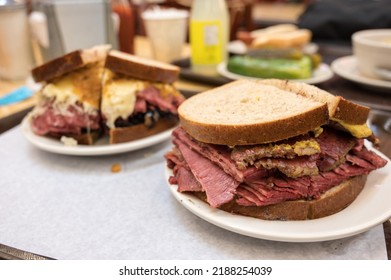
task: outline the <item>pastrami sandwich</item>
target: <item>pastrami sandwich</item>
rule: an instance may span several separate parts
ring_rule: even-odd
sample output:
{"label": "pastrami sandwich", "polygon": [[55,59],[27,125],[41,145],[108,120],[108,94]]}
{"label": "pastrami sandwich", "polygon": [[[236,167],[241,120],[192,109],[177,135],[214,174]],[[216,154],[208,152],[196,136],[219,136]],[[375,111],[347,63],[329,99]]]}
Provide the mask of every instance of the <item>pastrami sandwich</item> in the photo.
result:
{"label": "pastrami sandwich", "polygon": [[32,76],[36,82],[45,82],[39,93],[39,101],[29,116],[32,130],[37,135],[59,138],[66,144],[86,144],[90,145],[105,132],[109,133],[110,144],[126,142],[150,136],[173,127],[178,124],[177,108],[184,98],[176,89],[173,84],[179,76],[179,68],[175,66],[127,54],[113,50],[109,52],[109,46],[103,45],[88,49],[75,51],[48,62],[32,70]]}
{"label": "pastrami sandwich", "polygon": [[155,134],[164,130],[174,127],[179,121],[177,113],[177,108],[185,98],[176,89],[172,83],[177,80],[179,73],[179,68],[172,65],[155,61],[116,51],[111,51],[106,60],[103,80],[102,101],[101,107],[104,124],[109,135],[110,139],[110,143],[120,143],[138,139]]}
{"label": "pastrami sandwich", "polygon": [[187,99],[178,109],[181,125],[173,131],[174,148],[165,155],[168,167],[173,170],[173,174],[169,179],[170,184],[177,185],[177,191],[193,194],[213,207],[233,213],[269,220],[300,220],[320,218],[339,212],[353,202],[365,185],[367,174],[385,165],[387,161],[365,147],[364,138],[375,139],[366,123],[369,109],[309,85],[279,80],[269,80],[253,81],[241,80],[205,92]]}
{"label": "pastrami sandwich", "polygon": [[73,138],[80,144],[92,144],[99,136],[101,132],[100,113],[101,80],[104,62],[110,46],[102,45],[89,49],[81,50],[77,50],[55,59],[33,69],[32,76],[36,82],[43,82],[43,86],[39,93],[38,103],[30,114],[32,132],[38,135],[47,136],[64,139],[69,138]]}

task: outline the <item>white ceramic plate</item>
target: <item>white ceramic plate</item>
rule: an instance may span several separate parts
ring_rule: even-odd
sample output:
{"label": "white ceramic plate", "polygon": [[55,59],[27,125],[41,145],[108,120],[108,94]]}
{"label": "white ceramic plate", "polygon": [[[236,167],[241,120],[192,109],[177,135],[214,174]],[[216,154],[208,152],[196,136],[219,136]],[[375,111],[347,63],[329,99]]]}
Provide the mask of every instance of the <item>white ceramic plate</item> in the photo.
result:
{"label": "white ceramic plate", "polygon": [[390,88],[391,90],[391,81],[383,80],[378,79],[369,77],[361,74],[357,67],[357,62],[355,56],[347,56],[336,59],[332,62],[331,67],[334,72],[339,76],[346,79],[365,86],[368,87],[386,92],[391,93]]}
{"label": "white ceramic plate", "polygon": [[[247,53],[248,49],[245,43],[239,40],[230,41],[227,48],[230,53],[240,55]],[[315,53],[317,52],[319,48],[317,44],[312,42],[311,42],[304,47],[304,51],[308,53]]]}
{"label": "white ceramic plate", "polygon": [[[391,217],[391,204],[388,198],[391,198],[391,164],[390,162],[383,168],[372,172],[369,176],[365,187],[353,203],[343,210],[333,215],[323,218],[305,221],[267,221],[249,217],[231,214],[221,210],[211,208],[206,203],[191,195],[178,192],[176,185],[169,185],[170,190],[174,197],[186,208],[199,217],[215,225],[230,231],[244,235],[262,239],[278,241],[293,242],[313,242],[337,239],[355,235],[368,230],[373,227],[385,221]],[[172,169],[166,168],[166,179],[172,174]],[[382,156],[387,159],[383,154],[379,153]]]}
{"label": "white ceramic plate", "polygon": [[80,156],[94,156],[115,154],[133,151],[136,150],[151,146],[169,139],[171,136],[172,129],[162,132],[158,134],[141,139],[125,143],[115,144],[109,144],[107,136],[102,138],[103,139],[98,140],[96,144],[89,146],[84,145],[70,146],[66,146],[59,140],[36,135],[32,132],[28,118],[26,117],[22,122],[21,127],[23,135],[27,138],[27,140],[35,146],[43,150],[54,153],[60,154]]}
{"label": "white ceramic plate", "polygon": [[[312,77],[311,77],[307,79],[294,79],[294,81],[307,83],[310,84],[317,84],[328,80],[333,77],[333,73],[330,67],[326,64],[322,63],[317,69],[313,71]],[[227,68],[227,64],[223,62],[218,65],[217,68],[218,73],[223,76],[233,80],[242,79],[260,80],[262,78],[257,78],[253,77],[245,76],[230,72]]]}
{"label": "white ceramic plate", "polygon": [[235,54],[237,55],[241,55],[246,53],[248,49],[245,43],[239,40],[237,40],[229,42],[227,48],[229,53]]}

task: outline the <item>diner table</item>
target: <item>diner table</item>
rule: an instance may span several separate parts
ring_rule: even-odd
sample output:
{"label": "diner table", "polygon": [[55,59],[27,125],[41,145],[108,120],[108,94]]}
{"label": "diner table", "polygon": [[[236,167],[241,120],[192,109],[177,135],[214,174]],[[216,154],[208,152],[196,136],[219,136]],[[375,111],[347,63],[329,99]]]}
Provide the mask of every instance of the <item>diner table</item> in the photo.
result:
{"label": "diner table", "polygon": [[[364,232],[343,238],[312,242],[291,242],[267,240],[248,236],[218,227],[198,217],[183,207],[171,194],[166,179],[164,154],[172,147],[169,139],[148,147],[119,154],[96,156],[72,156],[53,153],[41,150],[29,143],[22,134],[20,123],[36,101],[36,95],[24,101],[6,106],[0,106],[0,173],[2,178],[0,182],[0,258],[7,259],[391,259],[391,220],[386,221]],[[357,84],[335,75],[330,79],[316,86],[371,108],[369,124],[380,141],[379,151],[391,158],[391,131],[388,125],[391,115],[391,92],[379,91]],[[176,86],[187,97],[230,81],[219,76],[205,77],[192,73],[189,64],[190,48],[185,46],[181,59],[173,62],[181,67],[182,73]],[[317,42],[324,62],[331,64],[335,59],[352,54],[351,45],[329,42]],[[137,36],[135,49],[139,56],[151,57],[148,39]],[[25,84],[25,81],[0,81],[0,97],[9,91]],[[120,165],[121,171],[115,174],[110,168],[114,165]]]}

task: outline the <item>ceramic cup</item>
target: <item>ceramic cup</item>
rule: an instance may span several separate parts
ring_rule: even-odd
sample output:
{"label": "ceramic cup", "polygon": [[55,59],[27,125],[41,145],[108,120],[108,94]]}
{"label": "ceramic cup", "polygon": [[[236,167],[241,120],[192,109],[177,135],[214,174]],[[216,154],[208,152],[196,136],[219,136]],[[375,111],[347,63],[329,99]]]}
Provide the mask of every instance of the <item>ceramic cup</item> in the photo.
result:
{"label": "ceramic cup", "polygon": [[374,29],[372,30],[365,30],[356,32],[352,36],[353,53],[357,60],[357,66],[359,71],[365,75],[374,78],[386,80],[391,80],[391,29]]}
{"label": "ceramic cup", "polygon": [[189,15],[188,11],[175,9],[155,9],[151,10],[148,10],[142,13],[142,17],[145,25],[147,35],[150,40],[154,59],[164,62],[170,62],[181,57],[183,47],[185,42],[187,31],[187,20]]}

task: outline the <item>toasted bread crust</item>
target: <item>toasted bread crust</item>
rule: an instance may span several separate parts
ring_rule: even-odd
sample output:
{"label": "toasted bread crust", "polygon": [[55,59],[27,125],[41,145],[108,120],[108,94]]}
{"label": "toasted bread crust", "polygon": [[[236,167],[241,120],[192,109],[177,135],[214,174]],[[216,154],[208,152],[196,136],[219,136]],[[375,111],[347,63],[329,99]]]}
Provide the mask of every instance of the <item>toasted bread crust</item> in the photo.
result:
{"label": "toasted bread crust", "polygon": [[349,124],[355,125],[356,124],[365,124],[369,114],[370,109],[369,108],[352,102],[347,100],[340,96],[336,96],[321,89],[317,87],[303,83],[286,80],[270,79],[265,79],[263,80],[257,81],[261,84],[271,85],[281,89],[286,90],[311,99],[328,104],[330,118],[335,118]]}
{"label": "toasted bread crust", "polygon": [[[366,175],[353,177],[324,193],[319,199],[313,200],[304,200],[288,201],[278,204],[259,207],[257,206],[242,206],[237,204],[234,200],[222,206],[220,209],[231,213],[267,220],[305,220],[321,218],[334,214],[342,210],[352,203],[360,193],[364,187],[367,177]],[[204,192],[196,192],[195,195],[206,203],[206,197]]]}
{"label": "toasted bread crust", "polygon": [[111,51],[106,59],[105,68],[107,68],[114,72],[125,75],[135,78],[155,82],[172,83],[178,79],[180,69],[176,66],[152,60],[135,56],[133,55],[122,53],[118,51]]}
{"label": "toasted bread crust", "polygon": [[63,56],[50,61],[35,68],[31,71],[33,79],[37,82],[48,81],[52,79],[60,76],[66,73],[68,73],[83,66],[84,66],[81,55],[81,50],[77,50]]}
{"label": "toasted bread crust", "polygon": [[341,120],[349,124],[356,124],[360,125],[366,123],[369,113],[370,109],[368,107],[357,104],[343,98],[344,97],[339,97],[339,100],[338,105],[333,117],[337,119]]}
{"label": "toasted bread crust", "polygon": [[178,112],[183,129],[194,138],[199,141],[207,143],[226,145],[230,146],[260,144],[277,141],[300,135],[315,129],[327,123],[329,119],[327,104],[310,99],[272,86],[260,84],[254,81],[244,80],[239,80],[199,94],[188,99],[180,105]]}
{"label": "toasted bread crust", "polygon": [[86,66],[87,64],[96,62],[104,60],[108,51],[109,46],[105,45],[101,45],[90,49],[82,50],[77,50],[69,53],[65,55],[52,60],[35,68],[31,71],[33,79],[37,82],[49,81],[80,68]]}
{"label": "toasted bread crust", "polygon": [[217,125],[200,123],[180,116],[181,125],[187,133],[200,142],[225,145],[231,146],[260,144],[278,141],[303,134],[304,134],[328,122],[327,104],[322,105],[324,106],[317,107],[310,111],[305,112],[288,118],[275,120],[265,123],[246,125],[227,125],[221,124]]}
{"label": "toasted bread crust", "polygon": [[158,121],[152,128],[149,128],[143,124],[135,125],[127,127],[114,128],[109,130],[109,139],[110,144],[122,143],[131,141],[136,140],[150,136],[174,127],[178,124],[178,120],[175,118],[163,118]]}

